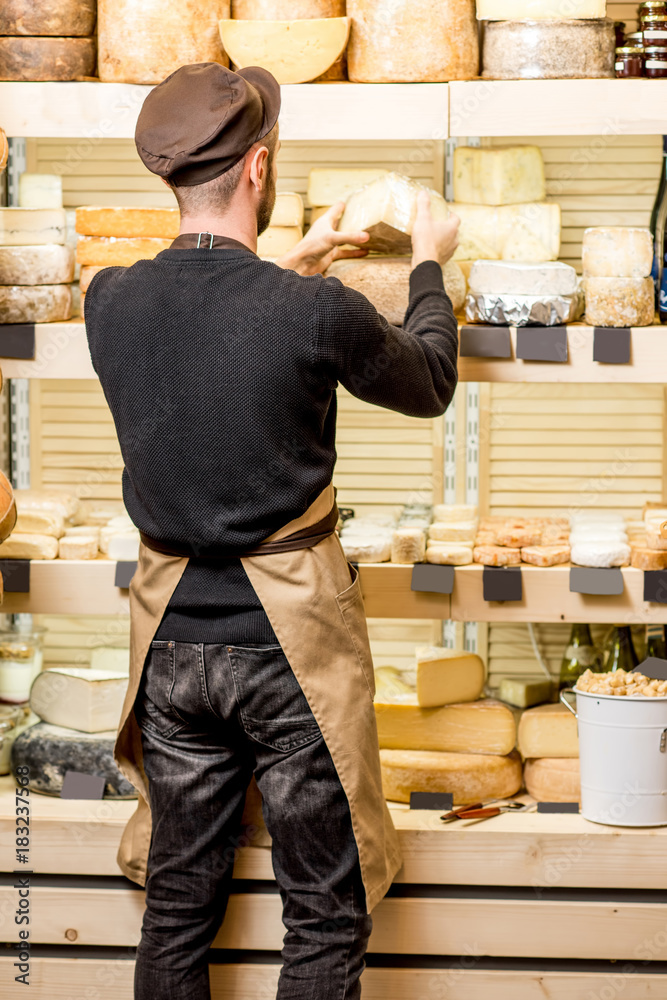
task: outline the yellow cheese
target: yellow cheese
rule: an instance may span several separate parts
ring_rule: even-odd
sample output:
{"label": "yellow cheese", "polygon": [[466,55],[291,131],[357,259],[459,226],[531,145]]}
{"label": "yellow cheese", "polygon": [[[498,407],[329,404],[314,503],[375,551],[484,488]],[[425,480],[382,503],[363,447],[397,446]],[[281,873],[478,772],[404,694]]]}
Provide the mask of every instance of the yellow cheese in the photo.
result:
{"label": "yellow cheese", "polygon": [[177,208],[125,207],[108,207],[84,206],[76,209],[76,232],[85,236],[131,238],[146,237],[153,238],[174,239],[178,236],[180,215]]}
{"label": "yellow cheese", "polygon": [[411,792],[452,792],[454,805],[469,804],[490,799],[511,797],[520,790],[522,782],[522,770],[519,755],[515,752],[505,755],[487,755],[425,751],[390,750],[384,749],[380,753],[383,792],[387,799],[399,802],[409,802]]}
{"label": "yellow cheese", "polygon": [[84,297],[93,278],[99,272],[105,268],[101,266],[85,266],[81,268],[79,284],[82,297]]}
{"label": "yellow cheese", "polygon": [[568,802],[580,801],[580,766],[578,758],[546,758],[526,760],[524,770],[524,778],[526,789],[531,796],[538,801]]}
{"label": "yellow cheese", "polygon": [[9,538],[0,544],[0,559],[55,559],[58,554],[58,541],[55,537],[44,535],[27,533],[23,534],[14,532]]}
{"label": "yellow cheese", "polygon": [[52,510],[24,510],[18,505],[17,519],[14,531],[20,534],[29,534],[48,535],[59,539],[65,531],[64,517],[62,511]]}
{"label": "yellow cheese", "polygon": [[446,220],[450,212],[442,195],[398,173],[391,173],[352,193],[347,199],[345,211],[339,225],[340,231],[348,233],[367,231],[371,237],[363,248],[382,253],[410,253],[412,245],[411,235],[417,212],[417,200],[421,191],[427,191],[430,195],[432,217],[438,220]]}
{"label": "yellow cheese", "polygon": [[480,698],[484,685],[485,676],[484,663],[477,654],[435,647],[417,648],[417,696],[419,705],[424,708],[441,706],[456,703],[473,702]]}
{"label": "yellow cheese", "polygon": [[324,74],[343,53],[347,45],[350,23],[347,17],[281,21],[253,20],[223,20],[219,22],[222,41],[225,49],[237,67],[260,66],[271,72],[280,84],[295,84],[309,82]]}
{"label": "yellow cheese", "polygon": [[67,226],[65,209],[22,208],[6,207],[0,209],[0,246],[28,246],[48,244],[65,244]]}
{"label": "yellow cheese", "polygon": [[461,220],[459,235],[459,246],[454,256],[455,261],[468,261],[478,259],[496,259],[538,262],[558,259],[560,247],[561,219],[560,207],[556,203],[537,202],[496,207],[454,202],[450,208]]}
{"label": "yellow cheese", "polygon": [[449,705],[436,708],[421,708],[416,695],[402,695],[400,703],[375,702],[375,706],[380,748],[387,749],[433,750],[464,753],[497,754],[507,754],[514,748],[516,741],[516,728],[513,714],[507,707],[492,699],[483,699],[475,702]]}
{"label": "yellow cheese", "polygon": [[375,668],[374,672],[376,689],[376,700],[383,701],[392,701],[398,699],[406,694],[413,694],[414,690],[404,679],[401,672],[398,668],[390,666]]}
{"label": "yellow cheese", "polygon": [[539,146],[521,146],[489,148],[460,146],[455,149],[453,179],[455,201],[467,203],[496,206],[543,200],[546,196],[546,183],[543,159]]}
{"label": "yellow cheese", "polygon": [[300,242],[303,236],[301,226],[288,226],[282,227],[270,226],[258,239],[257,252],[260,257],[277,258],[287,253]]}
{"label": "yellow cheese", "polygon": [[303,200],[298,193],[286,192],[282,192],[277,194],[276,200],[270,223],[272,227],[298,227],[302,228],[304,224],[304,205]]}
{"label": "yellow cheese", "polygon": [[19,206],[23,208],[63,209],[62,187],[62,176],[54,174],[40,174],[24,172],[19,179]]}
{"label": "yellow cheese", "polygon": [[[381,168],[315,168],[310,171],[307,197],[310,205],[327,209],[337,202],[346,200],[350,194],[362,187],[388,175],[389,171]],[[311,221],[315,221],[315,216],[311,216]]]}
{"label": "yellow cheese", "polygon": [[169,248],[171,244],[172,239],[142,238],[127,239],[112,237],[91,237],[81,236],[77,244],[77,261],[82,265],[101,267],[118,266],[131,266],[140,260],[153,259],[158,253]]}
{"label": "yellow cheese", "polygon": [[576,718],[563,704],[544,704],[523,712],[518,726],[518,748],[524,758],[548,757],[561,758],[573,758],[579,756],[579,748]]}

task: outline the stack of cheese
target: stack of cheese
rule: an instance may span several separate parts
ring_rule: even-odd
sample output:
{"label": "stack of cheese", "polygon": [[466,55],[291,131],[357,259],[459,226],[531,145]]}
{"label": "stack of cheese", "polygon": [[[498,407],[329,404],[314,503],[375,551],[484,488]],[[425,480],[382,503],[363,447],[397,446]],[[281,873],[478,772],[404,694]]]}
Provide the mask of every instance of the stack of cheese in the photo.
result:
{"label": "stack of cheese", "polygon": [[405,683],[399,672],[386,667],[377,671],[375,705],[380,751],[383,786],[386,798],[400,802],[409,802],[411,792],[452,792],[455,805],[488,799],[513,796],[522,785],[522,770],[519,756],[514,749],[516,741],[516,725],[511,710],[499,702],[481,697],[484,684],[484,664],[477,655],[438,648],[417,649],[416,690]]}
{"label": "stack of cheese", "polygon": [[366,563],[385,562],[390,560],[392,552],[392,542],[394,531],[397,526],[397,519],[394,514],[381,512],[366,514],[358,517],[354,517],[345,521],[340,533],[340,540],[346,557],[349,561],[357,563]]}
{"label": "stack of cheese", "polygon": [[667,569],[667,538],[662,535],[662,525],[667,522],[667,506],[656,504],[647,504],[644,510],[643,521],[644,535],[637,534],[630,537],[631,556],[630,561],[633,567],[644,570],[658,570]]}
{"label": "stack of cheese", "polygon": [[655,291],[651,273],[653,262],[653,240],[649,229],[617,227],[593,227],[584,231],[582,257],[586,306],[586,323],[598,327],[629,327],[650,325],[654,318]]}
{"label": "stack of cheese", "polygon": [[519,326],[533,324],[548,326],[571,322],[578,318],[583,308],[583,300],[579,290],[579,279],[574,268],[561,262],[547,261],[540,264],[478,260],[472,264],[468,280],[469,290],[466,300],[466,317],[468,321]]}
{"label": "stack of cheese", "polygon": [[518,749],[525,761],[524,778],[527,791],[538,801],[571,802],[580,799],[579,749],[576,717],[563,704],[545,704],[523,711],[518,728]]}
{"label": "stack of cheese", "polygon": [[30,708],[41,720],[21,733],[13,743],[11,758],[12,771],[16,774],[18,768],[29,768],[29,788],[34,791],[57,796],[61,793],[66,772],[72,771],[104,777],[104,798],[136,798],[136,791],[117,768],[112,754],[127,685],[127,676],[121,672],[93,670],[88,668],[56,667],[41,672],[34,681],[30,696]]}
{"label": "stack of cheese", "polygon": [[427,532],[433,519],[433,506],[423,503],[411,503],[404,507],[392,536],[391,559],[392,563],[411,564],[423,562],[425,557]]}
{"label": "stack of cheese", "polygon": [[616,512],[590,510],[573,513],[570,520],[571,526],[570,541],[571,545],[571,560],[574,564],[587,567],[598,567],[603,568],[625,566],[629,565],[631,552],[624,516]]}
{"label": "stack of cheese", "polygon": [[473,548],[479,520],[477,505],[463,505],[441,504],[434,507],[434,522],[429,529],[426,562],[445,565],[465,565],[473,562]]}
{"label": "stack of cheese", "polygon": [[[432,215],[444,221],[448,216],[448,206],[441,195],[400,174],[381,170],[333,168],[317,168],[310,172],[308,200],[313,209],[310,221],[315,221],[333,204],[345,200],[346,206],[338,228],[345,233],[369,232],[370,239],[364,246],[373,255],[365,259],[334,262],[327,272],[327,276],[335,276],[347,286],[362,292],[388,321],[396,325],[402,324],[409,302],[409,283],[411,268],[411,235],[417,212],[417,197],[424,189],[430,194]],[[443,268],[444,283],[455,311],[460,311],[465,297],[465,279],[459,266],[450,261]]]}
{"label": "stack of cheese", "polygon": [[66,244],[66,214],[62,206],[62,193],[53,182],[61,179],[24,174],[20,180],[20,195],[22,207],[0,208],[0,324],[42,323],[69,320],[72,310],[72,294],[70,285],[74,276],[74,254]]}
{"label": "stack of cheese", "polygon": [[561,517],[527,518],[486,517],[481,520],[475,542],[473,557],[474,562],[489,566],[509,566],[523,563],[543,567],[567,563],[570,558],[569,527],[567,518]]}
{"label": "stack of cheese", "polygon": [[93,75],[96,57],[96,41],[94,34],[96,15],[96,0],[11,0],[0,5],[0,79],[19,81],[69,81]]}

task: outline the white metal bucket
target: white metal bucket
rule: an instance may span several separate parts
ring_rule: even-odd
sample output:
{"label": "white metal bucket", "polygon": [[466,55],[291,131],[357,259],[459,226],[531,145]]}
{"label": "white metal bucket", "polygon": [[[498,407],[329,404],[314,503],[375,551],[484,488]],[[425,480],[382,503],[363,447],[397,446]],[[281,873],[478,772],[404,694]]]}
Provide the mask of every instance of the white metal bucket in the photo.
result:
{"label": "white metal bucket", "polygon": [[[667,697],[653,698],[604,695],[570,689],[561,692],[560,699],[577,718],[580,753],[581,787],[581,814],[588,820],[609,825],[634,827],[667,825]],[[576,694],[576,711],[569,702],[568,695]]]}

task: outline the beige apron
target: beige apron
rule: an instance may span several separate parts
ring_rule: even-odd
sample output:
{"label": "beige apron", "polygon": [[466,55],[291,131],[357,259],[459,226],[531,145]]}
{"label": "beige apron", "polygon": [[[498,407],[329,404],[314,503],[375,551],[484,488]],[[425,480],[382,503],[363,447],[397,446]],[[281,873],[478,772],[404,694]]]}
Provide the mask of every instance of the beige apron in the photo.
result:
{"label": "beige apron", "polygon": [[[349,803],[369,912],[382,899],[401,864],[398,841],[382,792],[376,723],[373,706],[374,675],[358,574],[347,562],[336,533],[309,549],[242,557],[242,562],[323,734]],[[140,733],[133,710],[147,654],[170,599],[187,565],[188,558],[159,553],[142,544],[138,567],[130,587],[131,636],[130,678],[114,754],[121,770],[139,791],[138,807],[124,831],[117,860],[126,877],[145,885],[151,833],[151,821],[147,779],[143,768]],[[278,541],[318,523],[333,509],[334,491],[330,485],[303,515],[275,533],[266,542]]]}

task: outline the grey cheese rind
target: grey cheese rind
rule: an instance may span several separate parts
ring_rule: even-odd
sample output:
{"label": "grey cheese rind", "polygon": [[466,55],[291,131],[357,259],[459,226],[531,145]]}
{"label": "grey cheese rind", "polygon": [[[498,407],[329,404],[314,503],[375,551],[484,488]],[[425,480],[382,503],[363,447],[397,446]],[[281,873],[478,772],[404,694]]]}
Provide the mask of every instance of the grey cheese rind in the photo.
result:
{"label": "grey cheese rind", "polygon": [[609,19],[563,19],[546,21],[516,20],[488,22],[485,28],[482,59],[483,68],[482,77],[486,79],[507,80],[532,79],[586,79],[614,77],[615,49],[615,34],[613,21]]}
{"label": "grey cheese rind", "polygon": [[8,286],[0,286],[0,324],[44,323],[70,320],[72,312],[72,294],[70,286],[65,284],[58,285]]}
{"label": "grey cheese rind", "polygon": [[11,285],[28,286],[71,283],[74,279],[75,261],[75,254],[72,248],[56,244],[49,245],[15,246],[0,246],[0,285],[7,286]]}
{"label": "grey cheese rind", "polygon": [[96,53],[96,39],[92,37],[29,37],[9,36],[0,38],[0,80],[31,82],[42,82],[51,81],[60,82],[73,81],[79,78],[92,76],[95,67]]}

